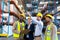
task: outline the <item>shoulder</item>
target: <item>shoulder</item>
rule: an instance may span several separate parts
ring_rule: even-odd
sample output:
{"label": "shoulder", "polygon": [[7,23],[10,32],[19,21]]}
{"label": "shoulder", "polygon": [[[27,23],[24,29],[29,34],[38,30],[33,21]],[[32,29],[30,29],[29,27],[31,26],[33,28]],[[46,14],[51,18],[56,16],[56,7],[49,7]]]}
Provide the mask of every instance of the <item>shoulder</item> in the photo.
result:
{"label": "shoulder", "polygon": [[53,27],[57,27],[56,26],[53,22],[52,25]]}
{"label": "shoulder", "polygon": [[44,22],[40,21],[41,25],[43,25],[43,23]]}
{"label": "shoulder", "polygon": [[43,23],[43,21],[39,21],[42,23]]}
{"label": "shoulder", "polygon": [[52,24],[52,29],[57,29],[57,28],[55,24]]}

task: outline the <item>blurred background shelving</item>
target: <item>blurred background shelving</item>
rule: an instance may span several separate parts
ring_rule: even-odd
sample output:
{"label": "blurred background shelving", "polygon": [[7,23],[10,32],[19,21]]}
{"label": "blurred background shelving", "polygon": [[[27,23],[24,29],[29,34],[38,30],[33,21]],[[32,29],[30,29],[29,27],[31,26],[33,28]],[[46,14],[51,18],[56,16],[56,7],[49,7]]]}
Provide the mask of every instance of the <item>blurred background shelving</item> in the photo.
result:
{"label": "blurred background shelving", "polygon": [[[12,32],[13,23],[19,19],[19,14],[23,12],[23,10],[22,11],[20,6],[23,6],[22,4],[19,5],[17,0],[10,0],[10,1],[8,1],[8,4],[6,3],[7,5],[3,4],[5,6],[3,10],[1,8],[0,11],[2,12],[0,13],[0,20],[1,20],[0,23],[1,26],[0,26],[0,36],[6,36],[7,37],[7,36],[11,36],[14,33]],[[7,11],[8,9],[9,11]],[[20,1],[22,3],[22,2]],[[1,1],[2,2],[2,1]],[[4,2],[4,1],[3,2]],[[9,5],[8,4],[9,4]],[[3,13],[2,13],[3,12]]]}

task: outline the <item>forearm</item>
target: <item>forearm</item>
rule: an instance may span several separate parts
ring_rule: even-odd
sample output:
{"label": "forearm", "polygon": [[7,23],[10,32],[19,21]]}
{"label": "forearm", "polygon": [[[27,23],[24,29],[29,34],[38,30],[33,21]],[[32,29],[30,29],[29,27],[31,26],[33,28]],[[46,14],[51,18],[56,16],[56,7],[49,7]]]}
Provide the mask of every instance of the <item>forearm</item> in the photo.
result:
{"label": "forearm", "polygon": [[35,18],[34,20],[29,12],[28,14],[34,22],[34,23],[39,24],[39,23]]}
{"label": "forearm", "polygon": [[20,34],[21,33],[16,30],[13,30],[14,33]]}
{"label": "forearm", "polygon": [[16,29],[16,21],[13,25],[13,30],[11,30],[15,33],[19,33],[17,34],[21,33]]}

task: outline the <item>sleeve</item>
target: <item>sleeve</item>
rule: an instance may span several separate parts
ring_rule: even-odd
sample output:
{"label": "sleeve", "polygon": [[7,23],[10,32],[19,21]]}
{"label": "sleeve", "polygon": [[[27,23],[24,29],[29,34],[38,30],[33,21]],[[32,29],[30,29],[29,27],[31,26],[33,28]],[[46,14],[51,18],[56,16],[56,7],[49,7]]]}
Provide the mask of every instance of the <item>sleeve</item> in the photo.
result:
{"label": "sleeve", "polygon": [[35,19],[34,20],[31,16],[32,21],[35,23],[40,25],[40,22]]}
{"label": "sleeve", "polygon": [[39,27],[42,32],[43,26],[43,22],[40,22]]}
{"label": "sleeve", "polygon": [[36,24],[38,22],[35,18],[34,20],[31,16],[32,22],[33,20]]}
{"label": "sleeve", "polygon": [[52,28],[51,35],[51,40],[55,40],[56,36],[56,32],[57,32],[56,26],[52,26],[51,30]]}

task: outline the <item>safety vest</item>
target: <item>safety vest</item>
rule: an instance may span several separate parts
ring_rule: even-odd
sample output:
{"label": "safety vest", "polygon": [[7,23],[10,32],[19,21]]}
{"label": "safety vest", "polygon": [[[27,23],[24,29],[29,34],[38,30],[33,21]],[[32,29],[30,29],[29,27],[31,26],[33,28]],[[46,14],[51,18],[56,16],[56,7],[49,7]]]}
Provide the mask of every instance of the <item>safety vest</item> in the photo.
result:
{"label": "safety vest", "polygon": [[[55,24],[51,23],[52,24],[48,25],[45,33],[45,40],[51,40],[51,26]],[[58,39],[57,35],[56,34],[56,38],[53,39],[59,40]],[[57,34],[57,32],[55,33]]]}
{"label": "safety vest", "polygon": [[[18,21],[16,22],[17,26],[17,29],[20,33],[21,27],[20,26],[20,22]],[[13,33],[13,37],[15,38],[19,38],[20,35],[16,33]],[[25,25],[23,21],[22,24],[23,29],[24,31],[24,27]]]}

